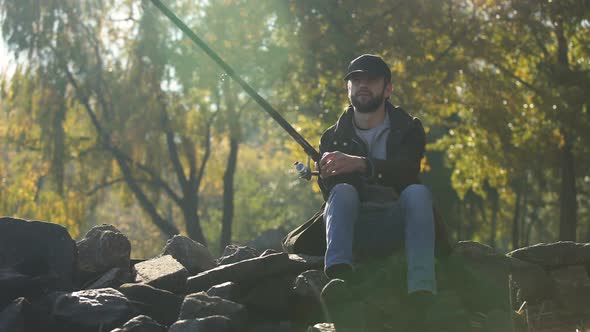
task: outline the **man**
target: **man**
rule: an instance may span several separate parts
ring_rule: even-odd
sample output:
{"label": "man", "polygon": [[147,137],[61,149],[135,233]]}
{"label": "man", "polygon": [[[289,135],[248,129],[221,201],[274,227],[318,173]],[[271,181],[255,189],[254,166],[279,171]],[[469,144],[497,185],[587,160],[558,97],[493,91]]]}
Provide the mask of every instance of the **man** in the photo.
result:
{"label": "man", "polygon": [[[407,258],[407,287],[410,298],[421,304],[437,293],[434,265],[434,252],[435,232],[431,191],[420,183],[418,176],[425,148],[425,132],[419,120],[410,116],[401,108],[393,106],[388,100],[392,93],[391,72],[387,64],[378,56],[366,54],[351,61],[344,79],[347,83],[350,105],[337,122],[323,134],[320,143],[321,159],[319,163],[320,177],[318,181],[326,202],[323,218],[326,232],[325,272],[330,279],[347,279],[354,270],[353,257],[385,256],[404,246]],[[324,293],[335,286],[332,282],[326,286]]]}

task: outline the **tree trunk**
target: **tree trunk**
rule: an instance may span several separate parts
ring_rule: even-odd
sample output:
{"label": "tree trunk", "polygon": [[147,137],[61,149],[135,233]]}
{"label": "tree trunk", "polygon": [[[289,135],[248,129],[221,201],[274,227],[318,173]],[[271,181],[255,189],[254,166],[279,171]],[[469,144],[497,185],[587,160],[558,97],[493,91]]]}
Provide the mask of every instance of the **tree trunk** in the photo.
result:
{"label": "tree trunk", "polygon": [[199,216],[197,212],[198,208],[198,203],[195,201],[191,203],[189,199],[185,199],[182,206],[182,209],[186,227],[189,238],[202,244],[207,246],[207,242],[201,229],[200,224]]}
{"label": "tree trunk", "polygon": [[468,213],[469,213],[467,229],[467,238],[468,240],[472,240],[475,233],[476,222],[475,221],[476,216],[475,201],[475,194],[471,193],[472,194],[468,194],[469,200],[469,209]]}
{"label": "tree trunk", "polygon": [[[477,202],[477,207],[480,213],[482,220],[483,224],[486,225],[488,224],[488,217],[485,206],[485,202],[484,199],[478,196],[477,198],[476,196]],[[490,246],[492,246],[490,241]]]}
{"label": "tree trunk", "polygon": [[460,201],[460,203],[456,205],[456,214],[457,218],[456,227],[457,241],[459,241],[463,239],[462,225],[463,215],[463,209],[462,209],[464,202],[462,204]]}
{"label": "tree trunk", "polygon": [[526,244],[525,236],[526,236],[527,223],[526,223],[528,215],[528,207],[529,193],[530,191],[528,186],[528,182],[529,181],[525,180],[522,190],[523,190],[522,194],[521,203],[521,209],[519,219],[519,227],[520,231],[519,234],[520,238],[519,243],[521,245]]}
{"label": "tree trunk", "polygon": [[223,209],[222,228],[220,246],[220,252],[223,252],[224,248],[231,242],[232,232],[232,224],[234,212],[234,177],[237,165],[237,159],[239,147],[239,140],[235,137],[230,137],[230,150],[224,175]]}
{"label": "tree trunk", "polygon": [[492,248],[496,248],[496,244],[497,222],[497,217],[499,209],[499,195],[496,189],[492,189],[492,193],[491,197],[492,203],[492,213],[490,229],[490,233],[489,244]]}
{"label": "tree trunk", "polygon": [[65,153],[65,134],[63,126],[63,122],[65,121],[65,105],[61,105],[59,110],[53,120],[54,133],[53,138],[53,152],[51,164],[51,169],[52,179],[55,185],[56,190],[59,195],[63,197],[64,193],[64,175]]}
{"label": "tree trunk", "polygon": [[560,223],[559,240],[564,241],[576,241],[577,215],[577,197],[575,179],[574,159],[571,142],[566,132],[562,128],[562,133],[564,140],[563,146],[561,148],[561,179],[560,208]]}
{"label": "tree trunk", "polygon": [[[560,147],[561,153],[561,178],[560,207],[560,217],[559,240],[567,240],[576,241],[577,216],[577,197],[575,180],[574,157],[572,151],[572,145],[570,135],[563,126],[560,131],[563,141]],[[569,59],[569,45],[563,25],[563,19],[558,16],[554,16],[555,22],[555,32],[557,39],[557,62],[559,75],[563,77],[571,74]]]}
{"label": "tree trunk", "polygon": [[515,206],[513,218],[512,237],[512,250],[519,248],[519,225],[520,215],[521,203],[522,189],[522,185],[518,184],[516,194]]}

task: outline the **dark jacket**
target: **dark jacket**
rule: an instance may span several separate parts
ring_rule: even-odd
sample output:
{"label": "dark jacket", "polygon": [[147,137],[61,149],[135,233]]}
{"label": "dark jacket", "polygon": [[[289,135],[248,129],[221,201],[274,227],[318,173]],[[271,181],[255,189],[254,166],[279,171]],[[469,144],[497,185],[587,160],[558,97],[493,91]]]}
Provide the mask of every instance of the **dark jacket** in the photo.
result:
{"label": "dark jacket", "polygon": [[367,157],[368,161],[368,174],[353,173],[334,176],[325,179],[317,178],[325,200],[328,196],[331,189],[337,183],[348,183],[355,186],[359,192],[362,199],[365,190],[364,186],[368,183],[375,183],[391,187],[399,194],[409,185],[420,183],[419,176],[421,159],[424,155],[426,139],[423,127],[419,119],[411,116],[399,107],[386,103],[386,110],[389,116],[390,124],[390,130],[387,142],[387,160],[374,159],[367,156],[368,152],[367,146],[355,133],[353,122],[354,111],[351,106],[342,114],[336,124],[326,130],[320,139],[320,154],[333,151],[338,151],[353,155]]}
{"label": "dark jacket", "polygon": [[[317,178],[325,200],[328,198],[331,188],[338,183],[347,183],[353,185],[358,190],[362,201],[365,195],[366,185],[372,183],[380,184],[391,187],[399,194],[409,185],[421,183],[419,178],[420,166],[425,150],[425,132],[419,119],[411,116],[399,107],[386,102],[386,108],[391,122],[389,135],[387,141],[387,160],[379,160],[368,157],[368,150],[364,142],[355,133],[353,122],[353,110],[351,106],[342,114],[336,124],[326,130],[320,139],[320,155],[325,152],[338,151],[348,154],[367,157],[368,163],[368,174],[353,173],[329,177],[325,179]],[[283,248],[288,252],[315,255],[324,255],[326,246],[325,229],[323,222],[323,207],[308,221],[291,232],[283,239]],[[451,248],[445,226],[435,209],[435,245],[437,256],[450,254]]]}

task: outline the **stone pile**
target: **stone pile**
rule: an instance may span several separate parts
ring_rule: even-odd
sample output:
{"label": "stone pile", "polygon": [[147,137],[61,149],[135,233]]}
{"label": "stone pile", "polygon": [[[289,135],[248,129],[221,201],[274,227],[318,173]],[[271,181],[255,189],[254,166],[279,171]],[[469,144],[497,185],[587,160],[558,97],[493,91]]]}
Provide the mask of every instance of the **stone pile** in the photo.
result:
{"label": "stone pile", "polygon": [[522,315],[530,331],[537,332],[562,331],[590,331],[590,244],[564,241],[547,244],[543,243],[509,252],[507,257],[527,263],[521,266],[520,273],[512,276],[512,297],[515,310]]}
{"label": "stone pile", "polygon": [[169,240],[159,256],[145,260],[130,260],[131,246],[126,236],[109,224],[93,227],[77,244],[62,226],[46,222],[20,220],[13,218],[0,218],[0,331],[20,332],[31,331],[118,331],[169,331],[173,332],[192,331],[299,331],[311,323],[312,313],[320,311],[315,295],[306,290],[310,286],[300,274],[306,271],[322,271],[323,257],[307,257],[268,250],[261,252],[252,248],[232,245],[227,247],[222,257],[214,259],[206,247],[188,238],[178,235]]}
{"label": "stone pile", "polygon": [[[23,332],[38,331],[195,332],[314,332],[335,331],[319,301],[319,292],[328,281],[322,271],[323,257],[304,256],[230,245],[221,257],[214,258],[205,246],[180,235],[171,238],[158,256],[144,260],[130,259],[131,246],[126,236],[110,225],[95,226],[77,244],[63,227],[52,223],[0,217],[0,331]],[[555,323],[582,325],[590,313],[586,268],[590,260],[590,249],[586,245],[568,242],[534,246],[502,255],[488,247],[474,242],[458,242],[451,256],[439,259],[437,270],[440,300],[438,306],[455,315],[455,319],[472,331],[528,331],[543,331],[547,309],[551,307]],[[359,273],[366,272],[366,276],[356,286],[366,310],[358,313],[371,321],[370,331],[399,331],[403,320],[404,262],[397,257],[384,262],[359,264]],[[446,330],[460,331],[456,326]]]}

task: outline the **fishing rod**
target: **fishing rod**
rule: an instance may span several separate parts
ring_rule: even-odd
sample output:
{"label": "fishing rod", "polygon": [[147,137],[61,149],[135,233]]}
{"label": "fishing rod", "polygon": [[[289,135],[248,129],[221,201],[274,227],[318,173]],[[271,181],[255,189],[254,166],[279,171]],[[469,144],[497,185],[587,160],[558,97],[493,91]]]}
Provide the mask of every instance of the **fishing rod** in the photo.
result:
{"label": "fishing rod", "polygon": [[[165,5],[159,0],[151,0],[152,3],[167,17],[171,20],[173,24],[177,27],[211,58],[232,78],[261,106],[263,110],[273,118],[304,150],[308,157],[314,161],[319,163],[321,156],[310,143],[306,140],[261,96],[245,81],[218,55],[179,18]],[[295,165],[296,170],[302,178],[310,179],[312,175],[317,175],[317,172],[310,172],[309,161],[307,166],[302,163],[296,162]]]}

